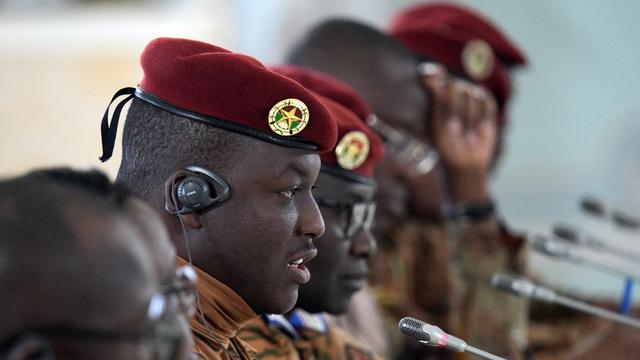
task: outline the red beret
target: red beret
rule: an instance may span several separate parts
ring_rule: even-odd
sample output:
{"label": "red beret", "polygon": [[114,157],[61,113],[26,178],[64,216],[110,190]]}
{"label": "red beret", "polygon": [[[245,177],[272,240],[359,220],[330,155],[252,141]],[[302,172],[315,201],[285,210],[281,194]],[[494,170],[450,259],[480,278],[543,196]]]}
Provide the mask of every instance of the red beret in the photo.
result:
{"label": "red beret", "polygon": [[441,63],[457,73],[463,74],[471,80],[483,85],[493,93],[500,109],[503,114],[512,91],[508,69],[513,66],[526,65],[525,55],[490,21],[470,9],[457,5],[438,3],[429,3],[411,7],[394,16],[388,33],[410,50],[423,57]]}
{"label": "red beret", "polygon": [[[271,71],[255,59],[245,55],[235,53],[207,43],[187,39],[159,38],[149,42],[141,56],[141,63],[144,74],[143,79],[133,95],[163,109],[184,117],[281,145],[320,151],[330,151],[335,145],[337,134],[336,124],[322,102],[313,94],[295,81]],[[106,159],[112,131],[115,142],[115,131],[106,126],[107,119],[103,118],[103,147]],[[111,127],[118,126],[115,114]],[[108,144],[105,150],[105,136]]]}
{"label": "red beret", "polygon": [[313,70],[287,65],[270,67],[273,71],[289,77],[317,94],[336,121],[338,128],[338,142],[334,150],[321,154],[322,166],[323,171],[342,177],[348,180],[369,183],[372,177],[375,165],[383,159],[383,143],[378,136],[366,123],[367,117],[371,115],[370,107],[353,89],[346,84],[328,75]]}
{"label": "red beret", "polygon": [[305,87],[338,103],[352,111],[360,118],[365,119],[372,114],[371,106],[351,87],[347,84],[327,74],[314,70],[291,65],[278,65],[269,67],[275,72],[293,79]]}

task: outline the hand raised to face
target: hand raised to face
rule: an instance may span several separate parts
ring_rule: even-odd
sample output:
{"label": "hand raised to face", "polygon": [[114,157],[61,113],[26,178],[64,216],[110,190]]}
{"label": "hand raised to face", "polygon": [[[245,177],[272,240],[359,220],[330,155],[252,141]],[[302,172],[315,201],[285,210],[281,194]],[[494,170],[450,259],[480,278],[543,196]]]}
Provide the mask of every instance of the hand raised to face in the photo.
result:
{"label": "hand raised to face", "polygon": [[496,147],[497,137],[497,107],[496,102],[492,95],[482,87],[467,81],[450,77],[442,66],[435,64],[428,63],[422,65],[421,70],[423,83],[430,93],[432,101],[431,121],[430,128],[432,141],[439,154],[442,165],[446,173],[449,190],[455,200],[478,200],[486,195],[486,178],[490,169]]}

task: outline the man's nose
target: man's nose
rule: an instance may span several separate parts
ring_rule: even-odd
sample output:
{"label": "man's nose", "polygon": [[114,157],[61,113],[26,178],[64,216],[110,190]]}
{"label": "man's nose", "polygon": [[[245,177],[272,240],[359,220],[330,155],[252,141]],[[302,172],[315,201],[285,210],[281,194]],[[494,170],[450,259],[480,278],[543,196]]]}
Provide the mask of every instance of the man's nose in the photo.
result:
{"label": "man's nose", "polygon": [[375,238],[373,234],[370,229],[366,229],[362,228],[354,236],[352,240],[352,245],[350,251],[351,255],[355,257],[362,257],[367,258],[374,253],[377,249],[377,243]]}
{"label": "man's nose", "polygon": [[300,224],[299,228],[301,234],[307,236],[311,238],[317,238],[323,235],[325,230],[325,226],[323,218],[321,213],[316,202],[313,198],[310,198],[310,201],[306,201],[304,206],[300,210]]}

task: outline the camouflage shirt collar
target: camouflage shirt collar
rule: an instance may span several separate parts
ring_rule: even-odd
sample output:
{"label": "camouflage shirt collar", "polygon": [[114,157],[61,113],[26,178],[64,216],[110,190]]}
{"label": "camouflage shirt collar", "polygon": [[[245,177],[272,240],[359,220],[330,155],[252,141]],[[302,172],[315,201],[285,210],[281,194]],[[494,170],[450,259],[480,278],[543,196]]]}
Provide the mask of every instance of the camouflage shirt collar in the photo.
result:
{"label": "camouflage shirt collar", "polygon": [[268,326],[276,327],[282,330],[294,339],[303,339],[299,332],[301,330],[311,330],[325,335],[328,331],[327,323],[322,313],[312,314],[300,309],[295,309],[286,316],[282,315],[272,314],[263,315],[263,318]]}

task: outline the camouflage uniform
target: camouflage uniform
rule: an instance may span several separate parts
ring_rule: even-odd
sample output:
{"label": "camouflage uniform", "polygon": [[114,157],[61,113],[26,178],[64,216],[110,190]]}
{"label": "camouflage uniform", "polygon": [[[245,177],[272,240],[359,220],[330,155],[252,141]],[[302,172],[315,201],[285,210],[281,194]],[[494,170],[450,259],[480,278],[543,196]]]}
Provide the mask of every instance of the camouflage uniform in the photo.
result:
{"label": "camouflage uniform", "polygon": [[[248,321],[258,317],[251,308],[232,290],[206,273],[195,267],[194,268],[198,274],[197,290],[200,304],[197,314],[190,320],[190,325],[194,338],[194,354],[196,358],[210,360],[214,359],[231,360],[237,360],[256,359],[256,352],[236,335],[239,329],[245,325]],[[184,259],[177,258],[178,267],[188,263]]]}
{"label": "camouflage uniform", "polygon": [[[494,219],[488,219],[481,222],[450,223],[445,227],[411,218],[397,227],[390,235],[372,261],[372,288],[391,325],[396,327],[399,319],[405,316],[412,316],[422,319],[464,339],[470,344],[495,353],[518,358],[526,345],[527,309],[528,303],[524,300],[501,293],[491,288],[490,279],[493,273],[500,271],[519,273],[523,271],[523,260],[522,239],[510,235],[500,227]],[[394,355],[400,358],[451,358],[454,354],[438,349],[429,349],[412,342],[404,345],[396,330],[393,334],[394,349],[402,349]]]}
{"label": "camouflage uniform", "polygon": [[301,310],[295,310],[286,317],[281,315],[268,315],[252,321],[245,326],[239,333],[239,337],[256,350],[256,359],[311,360],[358,360],[381,359],[346,333],[328,321],[324,315],[307,313]]}

